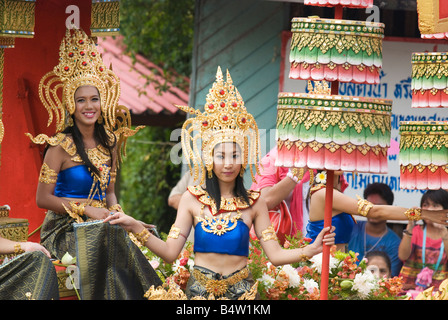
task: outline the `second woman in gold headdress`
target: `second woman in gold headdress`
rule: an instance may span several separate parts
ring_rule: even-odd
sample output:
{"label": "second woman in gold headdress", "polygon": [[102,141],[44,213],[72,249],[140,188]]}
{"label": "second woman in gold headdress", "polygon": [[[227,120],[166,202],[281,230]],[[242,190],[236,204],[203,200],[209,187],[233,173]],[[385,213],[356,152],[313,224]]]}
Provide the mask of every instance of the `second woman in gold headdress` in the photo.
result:
{"label": "second woman in gold headdress", "polygon": [[[253,226],[264,250],[272,263],[278,265],[296,262],[321,252],[324,244],[332,245],[334,241],[334,233],[328,233],[329,227],[323,230],[313,245],[291,250],[282,249],[270,221],[266,204],[258,192],[244,189],[243,177],[246,166],[257,169],[259,157],[259,142],[258,129],[253,117],[247,111],[240,95],[234,86],[228,72],[226,82],[219,67],[215,82],[209,92],[204,112],[187,107],[179,107],[195,116],[188,119],[183,126],[182,141],[183,152],[189,162],[191,171],[195,178],[200,177],[202,181],[201,185],[189,187],[181,199],[175,222],[170,231],[166,241],[154,237],[133,218],[121,212],[108,217],[103,221],[121,225],[127,230],[134,233],[146,247],[168,262],[174,261],[181,251],[192,228],[194,228],[194,237],[195,265],[187,285],[187,297],[192,299],[201,298],[247,299],[255,297],[257,290],[247,266],[249,250],[249,231]],[[251,169],[252,178],[255,170]],[[149,290],[148,297],[153,293]]]}

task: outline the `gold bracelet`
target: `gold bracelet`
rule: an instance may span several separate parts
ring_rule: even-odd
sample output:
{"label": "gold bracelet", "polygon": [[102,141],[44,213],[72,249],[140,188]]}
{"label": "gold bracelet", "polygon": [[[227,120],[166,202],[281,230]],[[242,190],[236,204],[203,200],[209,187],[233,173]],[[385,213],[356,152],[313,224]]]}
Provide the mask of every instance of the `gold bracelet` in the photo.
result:
{"label": "gold bracelet", "polygon": [[288,172],[287,176],[293,180],[294,182],[299,183],[303,178],[305,170],[304,168],[290,168],[289,172]]}
{"label": "gold bracelet", "polygon": [[149,238],[151,235],[151,234],[145,227],[141,232],[137,233],[134,233],[135,236],[138,241],[144,246],[146,242]]}
{"label": "gold bracelet", "polygon": [[358,201],[358,214],[359,214],[365,217],[367,216],[370,210],[373,206],[374,205],[370,202],[366,200],[361,198],[357,195]]}
{"label": "gold bracelet", "polygon": [[82,203],[74,201],[70,201],[69,204],[71,206],[72,212],[79,215],[80,216],[84,215],[86,203]]}
{"label": "gold bracelet", "polygon": [[63,202],[62,205],[67,213],[68,213],[70,217],[77,221],[79,223],[83,222],[83,220],[80,216],[84,215],[86,203],[82,203],[74,201],[69,201],[70,210]]}
{"label": "gold bracelet", "polygon": [[26,252],[21,248],[21,244],[19,243],[18,243],[14,245],[14,254],[20,254]]}
{"label": "gold bracelet", "polygon": [[306,261],[310,260],[310,257],[303,253],[304,252],[304,248],[302,246],[301,250],[302,248],[302,254],[300,256],[299,261]]}
{"label": "gold bracelet", "polygon": [[412,208],[405,211],[404,214],[408,219],[409,220],[413,221],[417,221],[421,219],[421,208]]}
{"label": "gold bracelet", "polygon": [[115,204],[111,206],[107,209],[109,209],[109,211],[114,211],[114,210],[119,212],[123,212],[121,205],[117,203],[118,204]]}

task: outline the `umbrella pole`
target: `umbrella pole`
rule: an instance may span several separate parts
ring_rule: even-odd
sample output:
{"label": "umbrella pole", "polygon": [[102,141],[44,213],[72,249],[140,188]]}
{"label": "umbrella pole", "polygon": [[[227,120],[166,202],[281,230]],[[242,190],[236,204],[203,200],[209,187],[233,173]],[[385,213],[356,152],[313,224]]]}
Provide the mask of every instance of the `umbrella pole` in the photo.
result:
{"label": "umbrella pole", "polygon": [[[331,226],[332,218],[333,196],[334,174],[334,170],[328,170],[327,173],[326,189],[325,200],[324,225],[324,227]],[[322,261],[321,284],[320,286],[321,290],[320,296],[320,300],[328,300],[329,275],[329,267],[330,249],[330,245],[323,245]]]}

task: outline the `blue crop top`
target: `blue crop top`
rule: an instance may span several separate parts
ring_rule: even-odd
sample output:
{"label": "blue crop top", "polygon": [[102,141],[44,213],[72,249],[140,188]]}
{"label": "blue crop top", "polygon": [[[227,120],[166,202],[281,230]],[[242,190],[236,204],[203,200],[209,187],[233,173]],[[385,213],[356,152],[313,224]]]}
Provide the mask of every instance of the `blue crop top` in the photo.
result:
{"label": "blue crop top", "polygon": [[232,230],[220,235],[206,232],[203,228],[209,229],[204,226],[202,221],[197,223],[195,227],[194,242],[194,252],[201,252],[205,253],[210,252],[224,254],[243,256],[248,256],[249,252],[249,227],[241,220],[236,220],[236,227]]}
{"label": "blue crop top", "polygon": [[[259,198],[259,192],[248,190],[249,205],[240,198],[228,199],[222,199],[220,211],[216,210],[215,202],[208,194],[208,193],[199,186],[191,186],[187,188],[193,195],[197,197],[198,201],[210,208],[213,218],[198,218],[199,220],[195,227],[194,242],[194,252],[227,254],[241,256],[248,256],[249,252],[250,230],[244,221],[235,216],[225,223],[221,223],[229,213],[248,208]],[[223,218],[215,217],[215,215],[222,213]]]}
{"label": "blue crop top", "polygon": [[[353,228],[355,222],[354,222],[353,218],[350,214],[344,213],[339,214],[332,217],[332,226],[335,226],[335,244],[344,244],[349,242]],[[319,220],[317,221],[310,221],[306,227],[307,233],[306,237],[311,238],[313,243],[316,238],[323,228],[324,224],[324,220]]]}
{"label": "blue crop top", "polygon": [[[74,198],[81,198],[85,199],[89,198],[90,191],[91,191],[93,182],[93,178],[91,174],[86,165],[79,165],[77,166],[71,167],[63,170],[59,172],[54,192],[54,195],[59,197]],[[92,199],[102,201],[102,192],[99,192],[99,183],[97,183],[93,192],[92,191],[93,196]],[[109,179],[110,182],[110,176]]]}

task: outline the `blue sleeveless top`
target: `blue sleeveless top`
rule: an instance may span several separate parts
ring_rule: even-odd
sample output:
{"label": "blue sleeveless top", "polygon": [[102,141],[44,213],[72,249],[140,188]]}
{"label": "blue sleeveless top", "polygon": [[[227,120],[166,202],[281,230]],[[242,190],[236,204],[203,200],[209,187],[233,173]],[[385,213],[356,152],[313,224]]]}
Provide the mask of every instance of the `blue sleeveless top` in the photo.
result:
{"label": "blue sleeveless top", "polygon": [[[54,195],[58,197],[77,198],[88,198],[91,190],[93,182],[93,178],[91,174],[86,165],[79,165],[72,167],[68,168],[59,172],[54,192]],[[95,195],[91,199],[102,201],[103,200],[102,193],[99,189],[99,183],[97,183],[93,192],[91,192]],[[110,182],[110,176],[109,179]]]}
{"label": "blue sleeveless top", "polygon": [[[335,240],[335,244],[344,244],[350,241],[352,231],[355,223],[352,216],[346,213],[341,213],[332,217],[332,226],[335,226],[335,234],[336,232]],[[307,227],[306,226],[307,233],[306,237],[312,239],[312,243],[324,227],[324,220],[320,220],[316,221],[309,221]]]}
{"label": "blue sleeveless top", "polygon": [[195,227],[194,242],[194,251],[196,252],[211,253],[209,252],[224,254],[243,256],[249,256],[249,227],[241,220],[236,220],[236,227],[232,230],[220,235],[206,232],[203,227],[207,228],[202,222],[198,222]]}
{"label": "blue sleeveless top", "polygon": [[[219,232],[214,233],[213,229],[220,231],[220,217],[212,217],[209,222],[202,220],[195,225],[194,244],[194,252],[227,254],[241,256],[249,256],[250,229],[242,219],[228,222],[227,226],[223,227],[222,230],[226,230],[219,234]],[[187,188],[201,203],[208,206],[213,215],[223,213],[223,217],[229,214],[223,212],[233,212],[248,208],[258,199],[260,194],[256,191],[248,190],[249,204],[238,198],[230,200],[221,201],[221,207],[218,213],[216,209],[214,201],[208,194],[208,193],[199,186],[191,186]]]}

